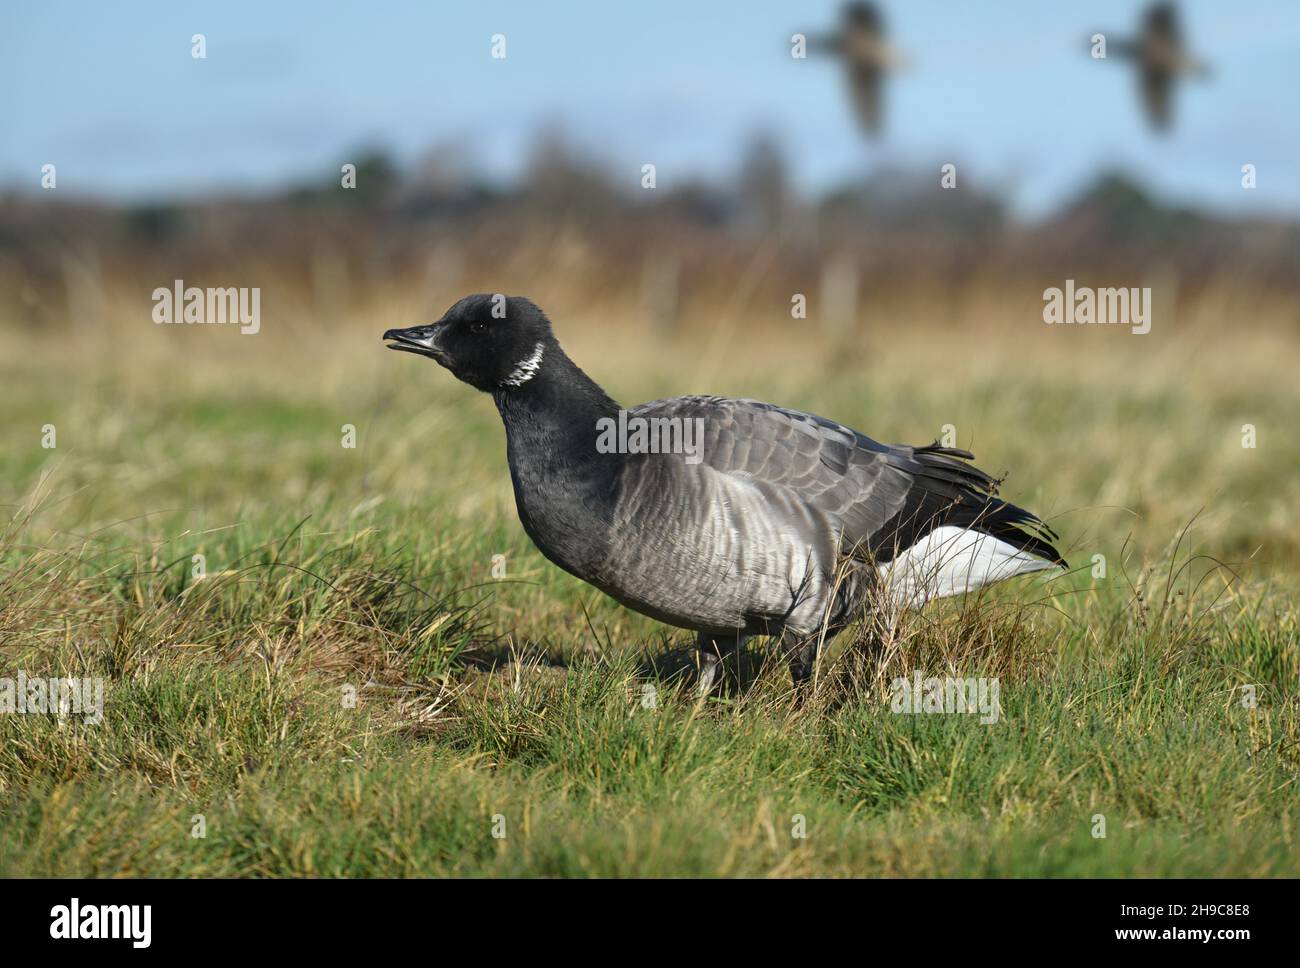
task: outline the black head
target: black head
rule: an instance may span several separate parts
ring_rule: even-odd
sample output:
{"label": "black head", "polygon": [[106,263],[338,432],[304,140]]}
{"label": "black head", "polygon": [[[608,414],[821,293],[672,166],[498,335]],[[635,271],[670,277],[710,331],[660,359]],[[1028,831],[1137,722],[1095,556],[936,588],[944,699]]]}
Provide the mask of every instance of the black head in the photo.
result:
{"label": "black head", "polygon": [[1177,7],[1171,2],[1158,2],[1150,5],[1144,13],[1144,23],[1145,29],[1150,36],[1176,41],[1179,33],[1179,21]]}
{"label": "black head", "polygon": [[404,329],[389,329],[383,336],[390,348],[429,357],[452,372],[457,378],[484,392],[507,392],[525,385],[534,378],[556,346],[549,321],[539,307],[527,298],[497,294],[475,294],[460,299],[436,323]]}
{"label": "black head", "polygon": [[842,13],[843,22],[851,28],[878,33],[883,29],[883,19],[877,7],[872,3],[859,1],[845,4]]}

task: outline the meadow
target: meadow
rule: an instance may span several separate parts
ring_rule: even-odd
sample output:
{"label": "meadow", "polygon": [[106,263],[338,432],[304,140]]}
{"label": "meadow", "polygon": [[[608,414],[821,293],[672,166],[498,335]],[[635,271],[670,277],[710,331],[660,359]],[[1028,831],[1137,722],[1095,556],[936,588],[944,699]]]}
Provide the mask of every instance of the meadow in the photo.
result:
{"label": "meadow", "polygon": [[[752,642],[739,691],[701,702],[690,691],[692,636],[629,612],[546,562],[525,537],[514,510],[499,421],[491,402],[428,362],[383,350],[380,332],[428,318],[429,303],[398,295],[329,327],[270,305],[256,337],[229,327],[155,327],[142,306],[112,306],[107,321],[36,333],[0,329],[0,673],[104,678],[103,722],[53,715],[0,714],[0,874],[11,876],[1295,876],[1300,732],[1300,454],[1297,320],[1292,315],[1241,327],[1211,309],[1155,319],[1151,333],[1043,326],[1036,288],[951,321],[938,312],[871,314],[845,345],[783,311],[717,306],[707,321],[664,335],[623,305],[586,306],[537,290],[571,356],[625,404],[694,391],[750,396],[828,415],[888,442],[926,443],[950,429],[991,474],[1007,473],[1003,495],[1040,513],[1061,535],[1069,574],[1020,580],[912,615],[883,657],[856,628],[822,659],[813,696],[796,704],[783,663],[763,640]],[[999,679],[1001,718],[892,712],[889,682],[917,671]]]}

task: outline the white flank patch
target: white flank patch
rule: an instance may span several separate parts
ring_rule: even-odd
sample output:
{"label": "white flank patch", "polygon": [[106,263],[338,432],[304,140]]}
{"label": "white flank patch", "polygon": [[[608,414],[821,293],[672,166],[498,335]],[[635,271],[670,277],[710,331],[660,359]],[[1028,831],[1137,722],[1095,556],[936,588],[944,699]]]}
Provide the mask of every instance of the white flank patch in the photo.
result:
{"label": "white flank patch", "polygon": [[918,607],[933,599],[958,595],[1013,576],[1059,567],[1051,562],[1027,553],[1000,539],[969,529],[953,526],[942,526],[932,531],[914,545],[898,554],[893,561],[876,568],[885,581],[891,596],[900,607]]}
{"label": "white flank patch", "polygon": [[534,376],[542,361],[544,348],[542,343],[538,342],[535,347],[533,353],[526,359],[520,362],[504,380],[503,385],[507,386],[518,387],[529,381]]}

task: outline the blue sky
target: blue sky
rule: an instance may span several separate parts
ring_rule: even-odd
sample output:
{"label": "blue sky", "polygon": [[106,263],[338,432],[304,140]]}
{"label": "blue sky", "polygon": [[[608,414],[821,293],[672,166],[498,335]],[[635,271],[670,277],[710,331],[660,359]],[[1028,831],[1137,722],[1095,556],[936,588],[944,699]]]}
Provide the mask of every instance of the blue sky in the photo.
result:
{"label": "blue sky", "polygon": [[[790,58],[789,36],[833,24],[837,2],[523,2],[174,2],[50,2],[4,4],[0,27],[0,184],[36,187],[41,164],[57,163],[60,190],[137,198],[268,187],[335,168],[364,143],[382,144],[407,161],[439,142],[462,142],[485,173],[503,179],[517,172],[540,125],[557,122],[636,182],[642,162],[656,163],[660,187],[694,174],[725,178],[745,137],[761,127],[781,138],[799,184],[818,190],[882,162],[933,173],[952,160],[965,178],[1002,188],[1030,216],[1050,208],[1105,167],[1127,167],[1165,197],[1232,212],[1300,212],[1300,7],[1288,0],[1186,0],[1181,7],[1191,46],[1213,64],[1214,78],[1181,89],[1175,131],[1163,140],[1148,134],[1137,107],[1132,72],[1119,62],[1094,62],[1086,53],[1086,38],[1097,29],[1116,37],[1134,28],[1143,3],[1114,0],[1090,2],[903,0],[881,3],[896,43],[913,62],[888,90],[888,134],[879,145],[865,144],[854,128],[834,63]],[[1240,166],[1255,163],[1260,187],[1251,193],[1240,188]],[[207,60],[190,58],[190,36],[207,35]],[[489,56],[494,33],[506,35],[507,59]]]}

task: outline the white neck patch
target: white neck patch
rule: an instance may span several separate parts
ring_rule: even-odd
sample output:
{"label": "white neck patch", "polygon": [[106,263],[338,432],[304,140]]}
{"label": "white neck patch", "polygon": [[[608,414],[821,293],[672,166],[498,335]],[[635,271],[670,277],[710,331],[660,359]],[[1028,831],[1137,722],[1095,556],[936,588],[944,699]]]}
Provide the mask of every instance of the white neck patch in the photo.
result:
{"label": "white neck patch", "polygon": [[543,343],[538,342],[530,356],[519,363],[503,381],[502,386],[518,387],[531,380],[541,365],[544,351]]}

